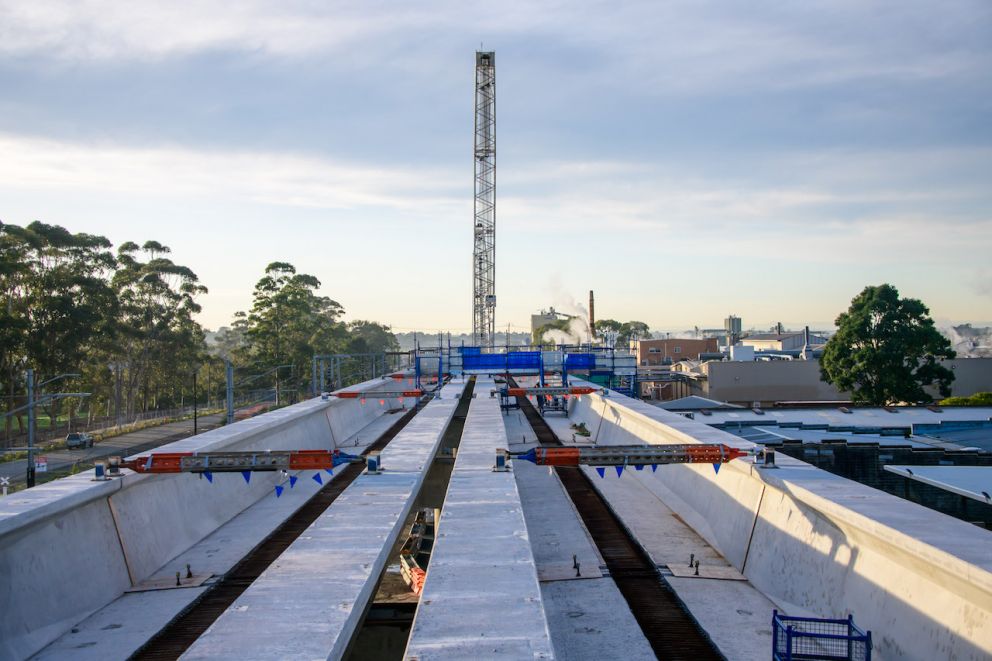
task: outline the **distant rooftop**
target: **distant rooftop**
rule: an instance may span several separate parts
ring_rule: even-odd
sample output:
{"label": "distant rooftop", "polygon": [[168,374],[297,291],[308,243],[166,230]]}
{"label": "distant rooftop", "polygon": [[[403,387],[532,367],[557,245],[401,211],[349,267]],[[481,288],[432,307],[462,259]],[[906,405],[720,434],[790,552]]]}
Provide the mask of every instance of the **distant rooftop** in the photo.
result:
{"label": "distant rooftop", "polygon": [[666,410],[673,411],[709,410],[732,409],[740,409],[740,406],[714,400],[694,395],[689,396],[669,401],[653,402],[655,406]]}

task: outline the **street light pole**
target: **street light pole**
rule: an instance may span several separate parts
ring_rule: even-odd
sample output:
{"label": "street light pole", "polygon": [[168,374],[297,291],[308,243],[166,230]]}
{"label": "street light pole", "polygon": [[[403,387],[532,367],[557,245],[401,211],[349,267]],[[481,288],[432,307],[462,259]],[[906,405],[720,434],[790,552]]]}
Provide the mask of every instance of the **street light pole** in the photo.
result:
{"label": "street light pole", "polygon": [[227,424],[233,424],[234,420],[234,377],[233,366],[230,360],[225,360],[226,384],[226,402]]}
{"label": "street light pole", "polygon": [[34,438],[35,434],[35,417],[34,394],[34,372],[33,368],[28,368],[26,372],[27,393],[28,405],[28,451],[26,477],[26,482],[28,489],[35,486]]}
{"label": "street light pole", "polygon": [[198,411],[197,388],[197,374],[194,370],[193,375],[193,390],[194,400],[193,404],[194,412],[193,422],[194,422],[193,428],[194,437],[198,432]]}

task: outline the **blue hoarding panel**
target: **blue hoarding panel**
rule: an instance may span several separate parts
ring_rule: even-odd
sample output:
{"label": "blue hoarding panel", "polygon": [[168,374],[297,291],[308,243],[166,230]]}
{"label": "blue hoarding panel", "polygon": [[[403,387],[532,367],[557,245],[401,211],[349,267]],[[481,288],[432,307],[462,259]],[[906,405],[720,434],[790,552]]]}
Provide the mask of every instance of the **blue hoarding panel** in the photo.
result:
{"label": "blue hoarding panel", "polygon": [[506,369],[506,354],[463,354],[463,370],[493,370],[502,371]]}
{"label": "blue hoarding panel", "polygon": [[592,369],[596,366],[595,355],[591,353],[566,353],[565,367],[569,370],[578,369]]}
{"label": "blue hoarding panel", "polygon": [[506,354],[506,364],[508,369],[538,369],[541,364],[541,352],[537,351],[527,351],[525,352],[511,352]]}

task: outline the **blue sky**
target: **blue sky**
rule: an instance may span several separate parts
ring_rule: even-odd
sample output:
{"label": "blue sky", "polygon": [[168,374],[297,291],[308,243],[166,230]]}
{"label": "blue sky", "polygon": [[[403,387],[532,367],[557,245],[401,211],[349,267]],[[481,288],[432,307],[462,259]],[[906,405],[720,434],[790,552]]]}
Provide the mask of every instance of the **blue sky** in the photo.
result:
{"label": "blue sky", "polygon": [[0,2],[0,220],[21,225],[37,219],[121,241],[155,239],[172,247],[174,259],[193,268],[208,288],[201,322],[213,329],[250,305],[251,288],[269,261],[288,261],[323,280],[323,292],[343,304],[350,318],[373,318],[404,329],[467,329],[471,322],[472,131],[473,53],[481,45],[497,53],[497,326],[527,327],[530,312],[549,305],[567,309],[596,289],[598,317],[640,319],[661,330],[717,325],[729,312],[743,316],[744,325],[829,323],[865,285],[889,282],[926,303],[942,322],[992,319],[992,2],[971,2],[504,2],[496,6],[459,2],[237,2],[14,2]]}

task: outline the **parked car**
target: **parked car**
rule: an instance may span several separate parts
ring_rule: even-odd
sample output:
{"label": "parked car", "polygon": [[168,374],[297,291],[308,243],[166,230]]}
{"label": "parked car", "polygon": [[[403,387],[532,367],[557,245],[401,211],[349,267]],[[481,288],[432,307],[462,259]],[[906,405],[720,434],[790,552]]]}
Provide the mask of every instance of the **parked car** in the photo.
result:
{"label": "parked car", "polygon": [[84,448],[92,448],[94,440],[91,435],[84,433],[69,433],[66,437],[65,441],[67,449]]}

